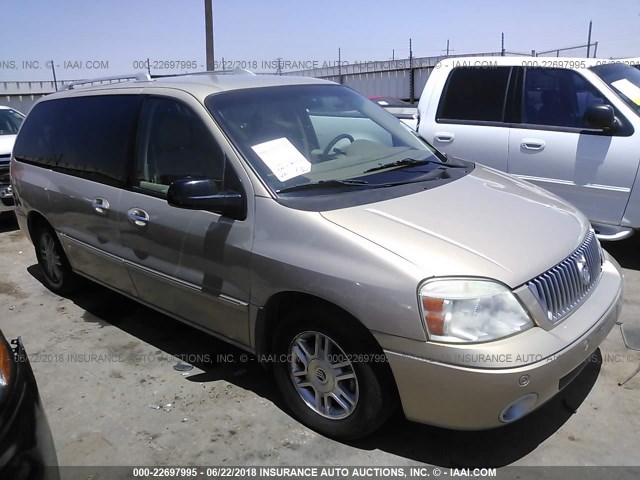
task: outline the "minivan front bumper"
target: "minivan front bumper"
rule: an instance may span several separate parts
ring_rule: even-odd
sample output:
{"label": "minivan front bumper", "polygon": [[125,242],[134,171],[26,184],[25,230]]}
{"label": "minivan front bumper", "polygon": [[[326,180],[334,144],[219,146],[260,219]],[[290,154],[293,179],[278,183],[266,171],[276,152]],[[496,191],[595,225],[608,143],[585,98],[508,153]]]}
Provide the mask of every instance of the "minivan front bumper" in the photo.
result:
{"label": "minivan front bumper", "polygon": [[[586,332],[569,342],[559,351],[539,357],[532,363],[514,366],[518,362],[507,362],[498,366],[492,363],[491,368],[479,368],[477,359],[472,360],[473,364],[451,364],[429,358],[429,344],[422,342],[424,355],[417,351],[413,342],[408,354],[397,347],[401,345],[395,340],[393,349],[385,348],[384,339],[379,337],[395,379],[405,415],[409,420],[448,428],[464,430],[488,429],[504,425],[525,415],[539,407],[555,395],[580,373],[581,369],[594,358],[593,354],[612,329],[618,318],[623,290],[623,278],[619,267],[612,258],[607,258],[603,266],[603,272],[599,283],[589,297],[575,312],[555,328],[564,329],[563,322],[574,325],[593,325]],[[522,340],[515,337],[526,336],[528,331],[512,337],[514,345],[520,345]],[[513,359],[518,358],[518,351],[512,351],[508,358]],[[465,351],[463,346],[459,351]]]}

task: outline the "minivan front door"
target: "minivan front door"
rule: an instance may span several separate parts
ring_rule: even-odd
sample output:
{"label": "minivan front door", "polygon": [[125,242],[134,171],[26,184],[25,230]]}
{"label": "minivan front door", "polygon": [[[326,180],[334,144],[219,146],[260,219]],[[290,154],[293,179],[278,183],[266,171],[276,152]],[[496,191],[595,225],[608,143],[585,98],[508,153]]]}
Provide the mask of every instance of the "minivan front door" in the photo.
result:
{"label": "minivan front door", "polygon": [[614,131],[607,133],[590,131],[585,121],[585,113],[591,105],[609,104],[608,99],[578,72],[568,69],[542,68],[528,68],[525,72],[523,94],[522,123],[510,129],[508,172],[538,185],[560,196],[576,206],[594,223],[616,225],[620,224],[638,168],[638,157],[629,153],[640,151],[640,146],[637,135],[631,136]]}
{"label": "minivan front door", "polygon": [[135,286],[141,299],[151,305],[244,345],[249,345],[248,306],[250,291],[250,255],[253,238],[253,223],[250,215],[244,220],[230,219],[212,212],[181,209],[169,205],[165,199],[169,185],[175,180],[189,177],[213,179],[222,186],[225,182],[236,182],[235,190],[242,188],[234,172],[228,160],[201,118],[187,105],[173,99],[152,97],[146,100],[141,121],[132,191],[123,194],[122,202],[127,208],[121,223],[123,241],[127,251],[127,263]]}

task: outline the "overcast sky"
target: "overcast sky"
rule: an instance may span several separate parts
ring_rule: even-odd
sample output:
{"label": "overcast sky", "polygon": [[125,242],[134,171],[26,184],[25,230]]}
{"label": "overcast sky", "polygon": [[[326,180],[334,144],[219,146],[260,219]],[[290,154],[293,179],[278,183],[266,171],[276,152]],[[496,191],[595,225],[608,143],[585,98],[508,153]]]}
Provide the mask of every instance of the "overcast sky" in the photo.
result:
{"label": "overcast sky", "polygon": [[[523,52],[540,51],[586,44],[589,20],[593,20],[592,41],[598,41],[598,57],[640,56],[640,0],[620,0],[612,2],[590,0],[470,1],[450,0],[439,2],[411,0],[330,0],[314,1],[214,0],[215,58],[233,62],[234,66],[246,65],[260,71],[277,57],[296,62],[336,62],[339,47],[345,62],[407,58],[409,37],[413,39],[414,56],[442,55],[449,38],[453,54],[500,51],[500,34],[504,31],[506,51]],[[163,61],[182,61],[182,66],[193,71],[203,70],[205,65],[204,0],[115,0],[105,1],[67,0],[55,2],[43,0],[0,0],[3,23],[0,46],[0,80],[39,80],[52,78],[45,62],[53,59],[58,79],[75,79],[140,71],[138,62],[151,58],[154,73],[174,73],[182,70]],[[585,49],[568,55],[585,55]]]}

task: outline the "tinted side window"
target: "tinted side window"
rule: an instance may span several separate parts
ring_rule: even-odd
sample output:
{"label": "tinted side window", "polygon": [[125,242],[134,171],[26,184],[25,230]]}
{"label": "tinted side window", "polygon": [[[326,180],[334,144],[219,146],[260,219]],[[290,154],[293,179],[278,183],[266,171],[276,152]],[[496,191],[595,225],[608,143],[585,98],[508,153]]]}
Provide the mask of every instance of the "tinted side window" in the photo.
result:
{"label": "tinted side window", "polygon": [[545,68],[528,68],[525,74],[523,108],[523,123],[575,128],[586,128],[584,116],[587,109],[590,105],[607,103],[604,97],[583,77],[573,70]]}
{"label": "tinted side window", "polygon": [[205,178],[215,180],[220,190],[232,190],[239,191],[239,180],[231,169],[226,169],[226,156],[201,120],[184,104],[170,99],[152,98],[145,102],[137,160],[134,186],[157,193],[166,194],[171,183],[178,179],[191,178]]}
{"label": "tinted side window", "polygon": [[489,121],[502,121],[508,83],[511,67],[503,67],[480,68],[472,67],[460,67],[454,69],[450,74],[440,106],[438,119]]}
{"label": "tinted side window", "polygon": [[17,159],[103,183],[120,186],[126,184],[127,164],[132,157],[139,106],[141,101],[139,96],[111,95],[104,96],[68,98],[38,103],[28,116],[14,146],[14,154]]}

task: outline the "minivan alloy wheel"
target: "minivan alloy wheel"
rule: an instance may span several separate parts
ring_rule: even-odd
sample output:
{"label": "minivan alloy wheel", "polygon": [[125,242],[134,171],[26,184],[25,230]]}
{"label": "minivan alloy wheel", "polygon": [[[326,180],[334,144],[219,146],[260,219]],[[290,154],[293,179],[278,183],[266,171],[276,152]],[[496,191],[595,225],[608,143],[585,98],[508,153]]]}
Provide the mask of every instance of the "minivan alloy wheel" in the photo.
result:
{"label": "minivan alloy wheel", "polygon": [[57,249],[57,245],[51,233],[49,232],[43,232],[40,243],[41,254],[41,258],[43,265],[46,274],[52,282],[57,283],[61,282],[63,274],[62,260]]}
{"label": "minivan alloy wheel", "polygon": [[43,272],[42,280],[44,285],[52,291],[59,294],[65,294],[72,293],[79,285],[79,278],[73,271],[62,247],[53,228],[47,225],[35,227],[33,235],[33,240],[35,251],[41,271]]}
{"label": "minivan alloy wheel", "polygon": [[318,414],[326,418],[337,420],[343,419],[352,414],[358,404],[359,396],[359,386],[354,366],[339,345],[327,335],[314,331],[306,331],[297,335],[290,344],[288,355],[289,371],[291,380],[297,392],[308,407]]}

